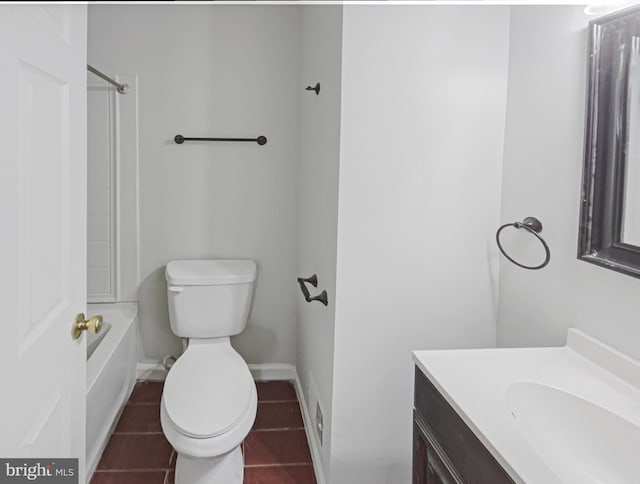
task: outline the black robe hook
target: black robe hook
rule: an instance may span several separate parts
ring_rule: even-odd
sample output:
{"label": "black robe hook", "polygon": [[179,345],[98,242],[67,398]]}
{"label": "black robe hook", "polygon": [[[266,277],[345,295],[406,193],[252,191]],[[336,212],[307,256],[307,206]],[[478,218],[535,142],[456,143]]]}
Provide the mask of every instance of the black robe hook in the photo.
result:
{"label": "black robe hook", "polygon": [[308,86],[305,89],[305,90],[310,91],[315,91],[316,95],[319,95],[320,89],[320,84],[318,81],[314,87]]}

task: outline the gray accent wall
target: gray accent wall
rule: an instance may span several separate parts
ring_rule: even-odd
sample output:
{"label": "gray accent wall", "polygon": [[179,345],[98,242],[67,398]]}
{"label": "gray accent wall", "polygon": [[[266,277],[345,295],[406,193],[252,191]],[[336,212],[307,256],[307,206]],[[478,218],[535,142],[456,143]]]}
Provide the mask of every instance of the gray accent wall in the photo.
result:
{"label": "gray accent wall", "polygon": [[[88,62],[107,73],[138,75],[140,179],[140,248],[141,282],[138,293],[140,309],[139,361],[153,364],[169,354],[179,354],[183,347],[170,331],[166,301],[165,264],[172,259],[225,258],[251,258],[257,261],[258,271],[253,308],[246,331],[231,341],[248,363],[293,363],[295,356],[295,270],[296,264],[300,65],[300,10],[297,6],[215,5],[90,5]],[[173,143],[173,136],[266,136],[269,142],[262,147],[252,143]]]}

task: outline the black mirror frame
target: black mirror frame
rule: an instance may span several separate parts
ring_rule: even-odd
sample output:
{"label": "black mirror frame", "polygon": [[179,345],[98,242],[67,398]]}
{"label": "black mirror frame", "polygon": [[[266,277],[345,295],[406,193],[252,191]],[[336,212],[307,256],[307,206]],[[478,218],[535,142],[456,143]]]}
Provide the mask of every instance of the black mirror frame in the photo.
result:
{"label": "black mirror frame", "polygon": [[[612,86],[613,56],[600,55],[610,45],[603,45],[603,32],[607,29],[632,30],[640,37],[640,8],[633,7],[592,21],[589,25],[589,56],[585,146],[581,201],[581,208],[578,250],[578,259],[595,264],[629,275],[640,278],[640,247],[621,242],[626,156],[625,148],[627,92],[627,79],[625,75],[624,87],[616,93]],[[614,121],[622,129],[612,129]],[[628,63],[625,59],[622,68],[626,70]],[[617,102],[617,109],[610,109]]]}

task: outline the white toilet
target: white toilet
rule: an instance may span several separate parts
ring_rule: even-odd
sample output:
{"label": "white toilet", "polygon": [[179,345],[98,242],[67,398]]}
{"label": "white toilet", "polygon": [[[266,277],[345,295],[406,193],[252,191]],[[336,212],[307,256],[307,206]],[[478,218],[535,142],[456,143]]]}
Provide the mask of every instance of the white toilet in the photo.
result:
{"label": "white toilet", "polygon": [[255,383],[245,362],[230,344],[230,337],[243,331],[247,322],[256,274],[256,263],[251,260],[189,260],[168,262],[165,273],[168,287],[168,303],[171,329],[177,336],[188,339],[187,349],[171,368],[165,382],[161,403],[161,423],[164,434],[177,452],[175,484],[242,484],[244,467],[241,444],[254,423],[257,406],[257,395]]}

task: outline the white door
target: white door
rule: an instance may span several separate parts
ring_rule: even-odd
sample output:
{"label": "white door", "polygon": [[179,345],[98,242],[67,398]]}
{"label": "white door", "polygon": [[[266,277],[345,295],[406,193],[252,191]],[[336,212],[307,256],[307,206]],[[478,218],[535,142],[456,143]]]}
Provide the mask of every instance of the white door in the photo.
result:
{"label": "white door", "polygon": [[75,315],[85,310],[86,296],[86,5],[0,5],[0,457],[79,457],[79,475],[84,476],[85,438],[86,336],[72,341],[71,328]]}

